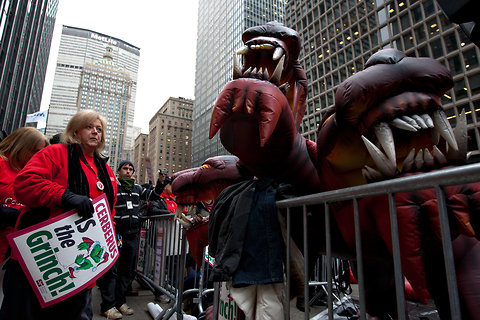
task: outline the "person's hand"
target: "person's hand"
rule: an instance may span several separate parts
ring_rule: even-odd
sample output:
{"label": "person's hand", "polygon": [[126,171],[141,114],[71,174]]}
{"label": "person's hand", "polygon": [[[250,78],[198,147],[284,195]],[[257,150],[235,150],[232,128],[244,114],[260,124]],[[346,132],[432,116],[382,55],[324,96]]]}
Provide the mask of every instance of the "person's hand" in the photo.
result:
{"label": "person's hand", "polygon": [[15,226],[16,221],[20,213],[20,210],[3,205],[1,205],[0,208],[0,229],[6,228],[8,226]]}
{"label": "person's hand", "polygon": [[163,191],[165,187],[166,183],[166,175],[162,174],[159,174],[154,190],[157,195],[160,195]]}
{"label": "person's hand", "polygon": [[208,307],[207,306],[206,313],[206,319],[213,319],[213,305],[212,305]]}
{"label": "person's hand", "polygon": [[77,209],[79,215],[83,218],[92,218],[94,210],[92,201],[87,196],[81,195],[76,194],[66,189],[62,197],[62,204],[68,209]]}

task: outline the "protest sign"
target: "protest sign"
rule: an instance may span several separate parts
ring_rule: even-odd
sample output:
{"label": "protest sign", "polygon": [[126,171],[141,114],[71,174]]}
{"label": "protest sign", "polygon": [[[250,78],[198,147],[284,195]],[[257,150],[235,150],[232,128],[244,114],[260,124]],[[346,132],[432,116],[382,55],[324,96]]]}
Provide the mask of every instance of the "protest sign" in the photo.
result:
{"label": "protest sign", "polygon": [[149,157],[145,157],[144,159],[147,172],[147,175],[149,182],[153,182],[154,181],[154,177],[152,167],[151,161]]}
{"label": "protest sign", "polygon": [[140,231],[139,235],[138,248],[137,262],[136,267],[136,271],[143,274],[144,273],[145,261],[145,250],[147,243],[147,229],[145,228],[141,228]]}
{"label": "protest sign", "polygon": [[244,314],[233,299],[230,294],[229,285],[225,282],[220,282],[219,295],[218,318],[218,320],[244,320],[245,318]]}
{"label": "protest sign", "polygon": [[82,218],[73,210],[38,224],[11,234],[7,237],[14,255],[18,260],[30,283],[39,301],[42,308],[54,304],[67,298],[82,290],[91,284],[111,267],[118,257],[118,249],[110,211],[106,196],[103,195],[93,200],[94,212],[92,218]]}

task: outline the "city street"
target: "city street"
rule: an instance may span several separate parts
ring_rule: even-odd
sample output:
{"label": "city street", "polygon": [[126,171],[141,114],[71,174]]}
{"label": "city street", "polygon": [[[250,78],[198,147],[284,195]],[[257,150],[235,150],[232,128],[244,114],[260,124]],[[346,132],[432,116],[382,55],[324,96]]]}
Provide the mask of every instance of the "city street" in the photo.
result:
{"label": "city street", "polygon": [[[139,290],[139,295],[134,297],[127,297],[127,304],[135,310],[134,314],[130,316],[125,316],[121,319],[130,320],[139,320],[152,319],[152,318],[147,309],[147,305],[150,301],[158,304],[163,307],[167,305],[154,301],[155,297],[150,290],[142,290],[138,284],[134,281],[133,287]],[[97,286],[93,290],[93,303],[94,315],[93,320],[105,320],[106,318],[100,314],[100,305],[101,301],[100,292]],[[291,320],[300,320],[304,319],[304,313],[298,310],[295,305],[295,299],[293,299],[290,306],[291,312]],[[311,317],[317,314],[324,310],[324,307],[314,306],[310,309]]]}

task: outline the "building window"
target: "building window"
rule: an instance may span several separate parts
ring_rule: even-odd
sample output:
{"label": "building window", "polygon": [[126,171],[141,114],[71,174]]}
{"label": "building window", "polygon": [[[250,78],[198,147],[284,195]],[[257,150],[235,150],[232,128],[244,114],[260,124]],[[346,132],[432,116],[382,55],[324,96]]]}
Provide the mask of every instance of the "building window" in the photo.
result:
{"label": "building window", "polygon": [[429,29],[429,34],[430,38],[431,38],[439,33],[440,31],[437,19],[436,17],[433,17],[426,22],[427,26]]}
{"label": "building window", "polygon": [[416,23],[420,22],[423,19],[421,7],[419,5],[411,10],[413,22]]}
{"label": "building window", "polygon": [[455,31],[451,33],[445,36],[444,37],[447,51],[450,52],[452,52],[459,49]]}
{"label": "building window", "polygon": [[401,26],[403,30],[404,30],[410,27],[410,22],[409,17],[407,12],[405,15],[404,13],[404,15],[400,17]]}
{"label": "building window", "polygon": [[480,92],[480,74],[477,74],[469,77],[469,81],[471,93],[472,95],[479,94]]}
{"label": "building window", "polygon": [[469,50],[464,52],[463,54],[464,58],[465,66],[467,70],[479,66],[478,58],[476,53],[475,48],[473,48]]}
{"label": "building window", "polygon": [[404,43],[405,49],[406,50],[407,50],[414,47],[414,43],[412,34],[410,33],[412,32],[409,32],[403,36]]}
{"label": "building window", "polygon": [[437,59],[443,56],[444,56],[444,54],[442,44],[440,39],[437,39],[430,44],[431,46],[432,53],[434,58]]}
{"label": "building window", "polygon": [[456,55],[448,59],[449,68],[452,75],[456,75],[464,72],[463,71],[462,65],[460,59],[458,55]]}
{"label": "building window", "polygon": [[416,28],[415,29],[415,36],[417,43],[418,43],[422,42],[426,40],[426,34],[424,25],[423,24]]}
{"label": "building window", "polygon": [[454,88],[456,100],[459,100],[467,97],[467,90],[464,78],[454,83]]}
{"label": "building window", "polygon": [[418,56],[421,57],[427,57],[429,56],[428,47],[426,46],[422,46],[424,47],[418,48]]}

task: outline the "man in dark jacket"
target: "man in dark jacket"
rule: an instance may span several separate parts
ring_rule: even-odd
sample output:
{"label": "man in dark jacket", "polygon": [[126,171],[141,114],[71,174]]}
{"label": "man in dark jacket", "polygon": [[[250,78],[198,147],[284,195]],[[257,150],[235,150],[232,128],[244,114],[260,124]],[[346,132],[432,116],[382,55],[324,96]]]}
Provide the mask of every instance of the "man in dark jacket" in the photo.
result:
{"label": "man in dark jacket", "polygon": [[135,311],[126,304],[126,292],[134,277],[136,259],[138,247],[138,235],[141,223],[140,218],[140,204],[141,200],[153,200],[158,199],[163,189],[163,182],[160,175],[155,188],[145,188],[135,183],[133,178],[134,170],[134,166],[132,162],[128,160],[122,160],[118,168],[117,191],[117,201],[115,207],[114,223],[119,245],[119,256],[117,261],[114,266],[97,281],[100,288],[102,298],[101,309],[102,314],[109,319],[118,319],[125,315],[131,315]]}
{"label": "man in dark jacket", "polygon": [[175,198],[172,192],[172,186],[171,188],[172,179],[169,177],[165,177],[163,184],[163,191],[160,196],[157,200],[152,200],[149,204],[147,214],[152,216],[154,215],[171,214],[175,213],[177,207],[177,203],[175,202]]}

